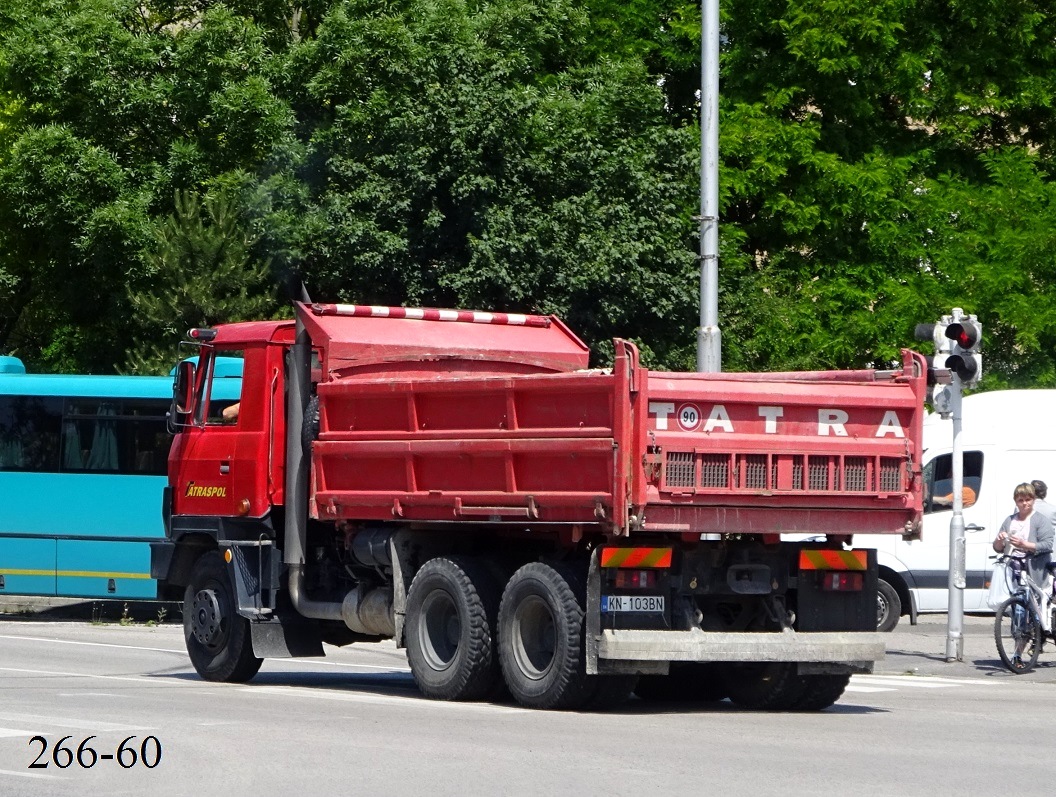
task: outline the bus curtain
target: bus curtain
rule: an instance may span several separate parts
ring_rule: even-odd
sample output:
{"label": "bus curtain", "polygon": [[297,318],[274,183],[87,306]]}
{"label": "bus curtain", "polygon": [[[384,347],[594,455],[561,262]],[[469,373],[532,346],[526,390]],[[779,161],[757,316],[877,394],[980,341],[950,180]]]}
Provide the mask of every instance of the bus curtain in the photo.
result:
{"label": "bus curtain", "polygon": [[100,417],[95,421],[92,444],[85,468],[89,470],[112,471],[118,470],[118,451],[115,424],[115,420],[106,416],[115,416],[116,412],[113,405],[104,403],[100,405],[98,413]]}

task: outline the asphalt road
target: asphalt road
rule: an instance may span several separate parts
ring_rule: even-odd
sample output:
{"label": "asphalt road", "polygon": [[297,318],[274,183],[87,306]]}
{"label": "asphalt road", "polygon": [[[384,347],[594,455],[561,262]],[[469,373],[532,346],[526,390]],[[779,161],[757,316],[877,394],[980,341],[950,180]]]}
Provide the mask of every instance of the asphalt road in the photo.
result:
{"label": "asphalt road", "polygon": [[[767,714],[740,710],[728,703],[670,708],[635,700],[611,713],[530,712],[508,704],[446,704],[420,698],[402,656],[390,643],[333,649],[325,659],[269,660],[250,685],[220,685],[201,682],[188,664],[178,625],[125,625],[31,619],[0,621],[0,795],[197,795],[438,795],[641,794],[812,795],[831,790],[842,795],[929,795],[977,792],[1012,781],[1021,795],[1050,791],[1044,777],[1018,777],[1035,767],[1032,739],[1053,738],[1053,667],[1025,677],[1000,672],[992,645],[984,648],[988,618],[970,619],[966,662],[945,663],[945,617],[903,627],[891,635],[890,655],[873,676],[856,676],[838,705],[817,714]],[[90,735],[81,759],[92,761],[88,748],[112,758],[57,767]],[[1023,761],[1010,769],[1009,754]]]}

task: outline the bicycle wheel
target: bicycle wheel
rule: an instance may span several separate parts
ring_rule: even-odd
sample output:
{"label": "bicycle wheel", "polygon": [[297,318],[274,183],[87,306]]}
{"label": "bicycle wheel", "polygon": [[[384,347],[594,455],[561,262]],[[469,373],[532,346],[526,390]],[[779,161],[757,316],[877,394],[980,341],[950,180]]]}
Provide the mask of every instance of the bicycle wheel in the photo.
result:
{"label": "bicycle wheel", "polygon": [[1036,664],[1041,649],[1043,632],[1041,625],[1036,615],[1022,597],[1013,596],[1000,605],[996,613],[994,630],[995,640],[1000,657],[1007,669],[1016,674],[1023,674],[1031,671]]}

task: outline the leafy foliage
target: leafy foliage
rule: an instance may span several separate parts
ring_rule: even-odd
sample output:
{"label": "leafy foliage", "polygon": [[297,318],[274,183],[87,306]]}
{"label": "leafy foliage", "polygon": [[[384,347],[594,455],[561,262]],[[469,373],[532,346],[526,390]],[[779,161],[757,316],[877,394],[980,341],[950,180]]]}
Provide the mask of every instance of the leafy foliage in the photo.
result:
{"label": "leafy foliage", "polygon": [[[275,315],[282,287],[303,278],[318,299],[451,306],[559,313],[605,358],[612,335],[636,339],[652,365],[693,368],[697,299],[699,6],[676,0],[385,0],[8,0],[0,10],[0,345],[41,370],[161,370],[183,325]],[[976,0],[726,0],[722,5],[720,307],[726,369],[886,366],[915,327],[959,305],[984,321],[987,386],[1056,384],[1056,322],[1051,315],[1056,18],[1041,0],[996,4]]]}

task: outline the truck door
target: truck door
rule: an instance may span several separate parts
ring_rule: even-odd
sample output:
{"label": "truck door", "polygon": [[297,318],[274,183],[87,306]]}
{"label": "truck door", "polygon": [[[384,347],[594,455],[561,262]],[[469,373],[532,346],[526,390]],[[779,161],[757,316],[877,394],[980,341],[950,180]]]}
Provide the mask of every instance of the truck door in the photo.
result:
{"label": "truck door", "polygon": [[206,351],[202,357],[196,379],[196,393],[192,422],[180,432],[184,436],[182,454],[174,488],[177,494],[177,513],[187,515],[234,516],[239,514],[239,503],[242,498],[235,489],[235,480],[241,466],[239,454],[245,425],[239,422],[242,380],[243,351]]}

